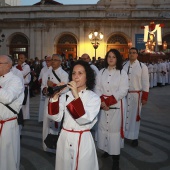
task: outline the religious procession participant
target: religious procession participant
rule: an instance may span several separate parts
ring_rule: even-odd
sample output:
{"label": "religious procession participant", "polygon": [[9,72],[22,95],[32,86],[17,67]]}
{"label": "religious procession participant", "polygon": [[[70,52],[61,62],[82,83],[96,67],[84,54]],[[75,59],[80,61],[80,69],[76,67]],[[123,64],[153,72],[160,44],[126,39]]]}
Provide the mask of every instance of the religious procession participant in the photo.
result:
{"label": "religious procession participant", "polygon": [[18,62],[17,65],[15,65],[16,68],[20,70],[23,76],[24,80],[24,84],[25,88],[24,93],[24,99],[22,109],[24,121],[26,119],[30,119],[30,107],[29,105],[30,99],[29,95],[30,97],[29,90],[29,84],[31,80],[31,76],[30,72],[31,72],[30,66],[26,63],[26,59],[27,59],[25,55],[26,54],[19,54],[18,58]]}
{"label": "religious procession participant", "polygon": [[[99,170],[97,156],[94,141],[92,136],[89,130],[93,127],[97,120],[97,115],[99,111],[100,107],[100,99],[92,90],[94,86],[94,71],[90,68],[89,64],[83,61],[79,60],[74,65],[69,74],[70,81],[67,86],[70,90],[66,93],[60,96],[61,92],[55,94],[53,98],[49,101],[49,108],[48,117],[56,121],[60,122],[64,116],[63,128],[60,134],[57,145],[56,159],[55,170]],[[63,83],[59,84],[62,85]]]}
{"label": "religious procession participant", "polygon": [[[8,56],[11,58],[12,62],[12,66],[11,70],[13,73],[13,74],[18,76],[21,80],[23,84],[23,88],[25,88],[24,84],[24,80],[23,75],[21,71],[15,67],[15,65],[14,58],[12,56]],[[22,108],[21,108],[18,115],[18,123],[20,131],[20,139],[22,136],[22,132],[21,132],[24,125],[24,121],[23,116]]]}
{"label": "religious procession participant", "polygon": [[50,70],[52,69],[51,64],[52,66],[52,58],[51,56],[47,56],[45,60],[46,64],[45,65],[41,70],[38,80],[41,85],[40,99],[39,110],[38,118],[38,122],[42,122],[43,120],[44,114],[44,110],[45,100],[46,96],[42,94],[42,89],[43,91],[42,84],[42,78],[44,75],[45,74]]}
{"label": "religious procession participant", "polygon": [[153,62],[153,87],[156,87],[157,85],[157,63],[155,62]]}
{"label": "religious procession participant", "polygon": [[148,66],[149,80],[150,88],[153,88],[153,67],[152,62],[149,62]]}
{"label": "religious procession participant", "polygon": [[81,56],[81,60],[82,60],[89,63],[90,66],[94,71],[96,77],[99,72],[98,68],[91,62],[90,56],[86,53],[85,53]]}
{"label": "religious procession participant", "polygon": [[166,82],[166,79],[167,69],[165,61],[161,59],[161,64],[162,70],[161,74],[162,72],[162,86],[165,86]]}
{"label": "religious procession participant", "polygon": [[[68,73],[63,70],[61,66],[62,61],[62,57],[58,54],[53,54],[52,57],[52,69],[49,69],[48,72],[45,73],[42,78],[42,91],[43,95],[48,95],[48,87],[54,87],[58,85],[61,82],[66,83],[64,84],[68,83]],[[48,104],[49,96],[46,96],[44,107],[43,126],[43,146],[43,150],[46,151],[55,153],[55,149],[48,148],[44,142],[48,134],[58,134],[58,132],[60,128],[60,123],[55,122],[47,117],[48,109]]]}
{"label": "religious procession participant", "polygon": [[109,156],[112,156],[113,163],[112,170],[119,170],[119,166],[120,150],[124,145],[124,129],[126,110],[126,105],[125,96],[127,95],[128,89],[128,78],[127,73],[123,70],[122,69],[122,63],[123,61],[121,55],[119,51],[115,49],[110,49],[106,54],[104,62],[105,62],[105,68],[101,69],[97,77],[95,92],[100,96],[101,100],[101,108],[98,125],[98,137],[97,144],[98,148],[104,151],[104,153],[101,157],[105,158]]}
{"label": "religious procession participant", "polygon": [[24,86],[22,80],[17,76],[13,74],[10,70],[12,66],[12,61],[8,56],[4,55],[0,55],[0,110],[1,108],[0,117],[0,170],[19,170],[20,160],[20,135],[19,128],[17,120],[17,113],[20,111],[24,97]]}
{"label": "religious procession participant", "polygon": [[129,50],[129,61],[128,61],[124,64],[123,69],[127,72],[129,80],[129,89],[127,97],[127,113],[125,131],[125,138],[132,140],[132,143],[131,143],[133,147],[138,146],[138,140],[140,124],[141,111],[142,105],[144,105],[147,103],[149,90],[149,80],[148,69],[146,65],[142,63],[137,60],[138,55],[138,51],[137,48],[133,47]]}
{"label": "religious procession participant", "polygon": [[157,84],[160,88],[162,85],[162,76],[163,78],[162,70],[163,72],[162,68],[161,59],[158,59],[157,68]]}
{"label": "religious procession participant", "polygon": [[169,69],[170,69],[169,65],[168,60],[165,60],[166,72],[166,76],[165,74],[166,78],[165,84],[168,85],[169,79]]}

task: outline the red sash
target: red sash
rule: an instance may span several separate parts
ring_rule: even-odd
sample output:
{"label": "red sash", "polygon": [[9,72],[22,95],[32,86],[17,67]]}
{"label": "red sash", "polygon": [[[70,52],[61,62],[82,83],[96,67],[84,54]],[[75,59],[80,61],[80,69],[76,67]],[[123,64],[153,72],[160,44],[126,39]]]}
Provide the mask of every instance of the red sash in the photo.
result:
{"label": "red sash", "polygon": [[1,137],[1,133],[3,128],[4,123],[10,121],[17,119],[17,117],[13,117],[15,118],[12,118],[4,120],[0,120],[1,127],[0,130],[0,135]]}
{"label": "red sash", "polygon": [[89,129],[81,131],[68,130],[68,129],[63,128],[63,130],[74,133],[79,133],[80,135],[79,134],[78,147],[77,155],[76,162],[76,170],[78,170],[78,163],[79,155],[79,151],[81,139],[82,133],[90,131]]}

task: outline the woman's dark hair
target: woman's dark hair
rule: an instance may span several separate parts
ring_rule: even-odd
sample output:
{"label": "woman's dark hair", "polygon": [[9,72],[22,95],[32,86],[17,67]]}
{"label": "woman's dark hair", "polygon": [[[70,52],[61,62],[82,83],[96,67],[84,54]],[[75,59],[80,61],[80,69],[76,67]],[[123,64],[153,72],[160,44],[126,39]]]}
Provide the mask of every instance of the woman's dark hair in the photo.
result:
{"label": "woman's dark hair", "polygon": [[80,65],[84,67],[86,74],[86,79],[87,79],[86,83],[87,89],[92,90],[95,84],[95,77],[94,72],[93,70],[87,62],[81,60],[77,60],[79,61],[76,61],[73,65],[70,70],[69,76],[69,80],[72,81],[72,75],[73,69],[76,65]]}
{"label": "woman's dark hair", "polygon": [[111,53],[115,54],[116,58],[117,58],[116,67],[117,70],[122,70],[123,67],[122,66],[123,60],[121,55],[119,51],[115,49],[110,49],[106,54],[104,61],[105,68],[109,67],[108,66],[107,58],[108,58],[110,52],[113,52]]}

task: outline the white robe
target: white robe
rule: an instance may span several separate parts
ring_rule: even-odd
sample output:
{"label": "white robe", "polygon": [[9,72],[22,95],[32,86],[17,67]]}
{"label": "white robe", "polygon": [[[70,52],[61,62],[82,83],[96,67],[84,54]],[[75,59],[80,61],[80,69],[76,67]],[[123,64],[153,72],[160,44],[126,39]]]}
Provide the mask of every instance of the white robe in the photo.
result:
{"label": "white robe", "polygon": [[[109,96],[113,95],[116,99],[117,103],[109,107],[116,107],[120,109],[111,109],[108,111],[101,110],[100,112],[98,126],[98,135],[97,146],[104,151],[110,154],[111,155],[118,155],[120,154],[120,150],[124,145],[124,141],[121,137],[121,132],[120,134],[121,126],[121,122],[122,118],[121,111],[121,99],[125,100],[124,99],[124,98],[127,94],[128,90],[128,78],[127,74],[123,69],[122,71],[114,69],[109,71],[108,69],[101,69],[98,75],[97,76],[97,80],[96,84],[95,91],[99,96],[104,95]],[[123,127],[125,122],[126,108],[125,104],[123,101]]]}
{"label": "white robe", "polygon": [[[23,74],[23,78],[26,74],[27,75],[24,79],[24,83],[25,87],[28,87],[28,91],[27,100],[26,104],[22,106],[23,116],[24,121],[26,119],[30,119],[30,109],[29,102],[30,98],[29,95],[30,97],[29,92],[29,84],[31,80],[31,76],[30,71],[31,73],[30,66],[24,62],[21,66],[22,67],[22,71],[20,72]],[[15,68],[17,66],[16,64]]]}
{"label": "white robe", "polygon": [[150,84],[150,88],[153,88],[153,66],[154,65],[150,64],[148,66],[149,80]]}
{"label": "white robe", "polygon": [[166,74],[162,74],[162,85],[164,86],[166,82],[166,78],[167,70],[166,63],[164,62],[161,63],[162,69],[162,71]]}
{"label": "white robe", "polygon": [[156,87],[157,85],[157,66],[156,62],[153,66],[153,86]]}
{"label": "white robe", "polygon": [[[42,87],[41,85],[40,99],[39,109],[38,118],[38,122],[42,122],[43,120],[44,113],[45,99],[46,98],[42,93]],[[51,71],[52,67],[50,66],[51,67],[44,66],[41,70],[38,80],[42,79],[42,77],[45,76],[43,75],[47,73],[50,68]]]}
{"label": "white robe", "polygon": [[162,71],[163,71],[162,68],[162,63],[158,63],[157,66],[157,82],[161,84],[162,84],[162,76],[163,78]]}
{"label": "white robe", "polygon": [[[55,127],[55,122],[50,119],[47,117],[48,109],[48,103],[49,97],[46,97],[44,106],[43,121],[43,138],[42,136],[43,142],[42,140],[43,146],[43,150],[45,151],[52,152],[56,152],[54,151],[56,150],[52,149],[47,148],[47,147],[44,142],[45,139],[49,133],[54,134],[58,134],[59,129],[60,125],[60,123],[58,123],[58,128]],[[59,82],[56,78],[52,72],[52,70],[51,68],[48,72],[43,75],[42,82],[42,90],[45,87],[47,87],[47,83],[48,77],[53,83],[58,84]],[[60,66],[55,72],[60,79],[62,83],[63,82],[68,83],[68,73],[64,71]]]}
{"label": "white robe", "polygon": [[[47,116],[56,121],[61,121],[64,112],[64,117],[63,126],[65,129],[77,131],[81,131],[89,129],[89,130],[93,127],[97,120],[97,115],[99,111],[100,107],[100,98],[93,92],[89,90],[84,90],[80,92],[79,91],[79,95],[83,104],[85,112],[85,114],[77,119],[74,119],[71,115],[66,107],[74,98],[71,92],[72,91],[69,91],[65,94],[62,95],[59,100],[59,113],[53,116],[49,115]],[[56,159],[55,170],[75,170],[76,168],[76,160],[78,147],[79,133],[67,132],[69,131],[62,130],[60,136],[58,140],[57,146]],[[78,170],[99,170],[97,156],[94,141],[90,131],[82,133],[82,134],[80,143],[78,165]],[[68,96],[67,101],[66,100],[66,95]]]}
{"label": "white robe", "polygon": [[[2,131],[0,137],[0,170],[19,170],[20,158],[20,138],[19,127],[17,121],[17,119],[16,119],[4,123]],[[5,120],[16,117],[18,116],[16,115],[5,106],[2,104],[7,104],[17,112],[19,113],[20,110],[22,106],[22,104],[24,97],[24,88],[23,83],[19,77],[15,75],[11,72],[10,72],[5,75],[0,77],[0,84],[1,88],[0,89],[0,111],[1,109],[0,116],[0,122],[1,120]],[[2,126],[2,124],[0,124],[0,129]]]}
{"label": "white robe", "polygon": [[[149,92],[149,79],[148,70],[147,66],[142,63],[139,63],[139,62],[137,59],[131,66],[129,61],[125,64],[123,68],[127,73],[129,72],[128,76],[129,78],[129,91],[143,91],[148,92]],[[141,98],[139,99],[138,93],[128,93],[127,98],[127,105],[128,105],[127,109],[127,113],[125,131],[125,138],[135,140],[133,139],[138,139],[140,125],[140,121],[136,121],[138,105],[138,99],[140,100],[139,103],[139,114],[141,114],[141,109],[142,107],[141,102]],[[142,92],[140,94],[141,97]]]}

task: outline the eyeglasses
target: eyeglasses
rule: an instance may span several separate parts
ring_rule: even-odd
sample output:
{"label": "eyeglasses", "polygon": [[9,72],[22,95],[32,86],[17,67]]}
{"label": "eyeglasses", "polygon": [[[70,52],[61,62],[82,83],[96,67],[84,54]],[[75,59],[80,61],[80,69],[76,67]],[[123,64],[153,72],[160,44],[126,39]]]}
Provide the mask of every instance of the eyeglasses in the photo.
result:
{"label": "eyeglasses", "polygon": [[137,52],[129,52],[129,54],[137,54]]}
{"label": "eyeglasses", "polygon": [[0,62],[0,64],[9,64],[7,62],[3,63]]}
{"label": "eyeglasses", "polygon": [[57,59],[55,59],[50,60],[55,62],[58,61],[62,61]]}

